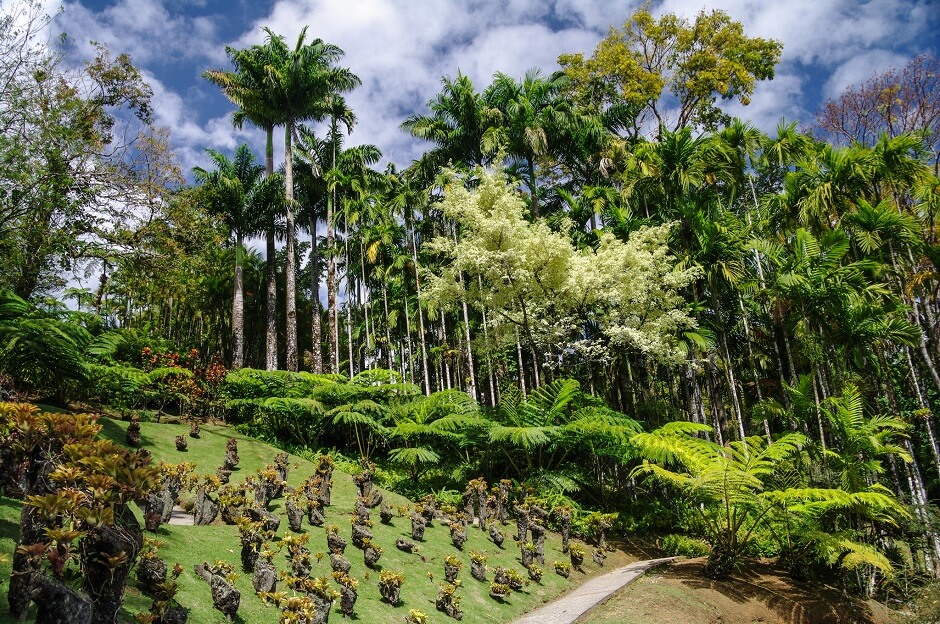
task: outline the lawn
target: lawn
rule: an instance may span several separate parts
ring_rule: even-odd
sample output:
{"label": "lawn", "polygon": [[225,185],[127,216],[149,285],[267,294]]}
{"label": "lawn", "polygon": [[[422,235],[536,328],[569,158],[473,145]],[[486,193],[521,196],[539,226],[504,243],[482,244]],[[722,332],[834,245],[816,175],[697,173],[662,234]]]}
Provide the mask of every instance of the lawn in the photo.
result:
{"label": "lawn", "polygon": [[[540,584],[532,583],[500,604],[487,595],[494,566],[514,567],[525,577],[516,545],[509,537],[516,532],[514,522],[503,528],[507,536],[503,549],[497,548],[483,531],[471,526],[462,553],[451,544],[448,527],[439,521],[428,527],[418,553],[408,554],[394,548],[397,537],[410,538],[410,519],[395,517],[390,527],[379,523],[377,510],[373,515],[375,540],[384,550],[378,568],[402,572],[405,578],[398,607],[381,602],[377,585],[379,571],[366,568],[361,552],[350,544],[345,553],[352,564],[350,575],[360,581],[356,617],[362,624],[402,622],[412,608],[428,614],[430,622],[443,622],[451,619],[435,610],[434,600],[444,575],[443,558],[454,553],[463,561],[459,594],[465,622],[472,624],[505,622],[554,598],[594,574],[606,570],[585,558],[584,573],[574,572],[568,581],[552,571],[551,561],[569,559],[560,550],[560,537],[549,532],[546,548],[546,571]],[[209,587],[191,571],[196,563],[226,560],[239,568],[240,545],[237,527],[218,523],[204,527],[163,525],[154,537],[164,543],[159,553],[171,566],[177,562],[186,570],[179,580],[178,602],[190,610],[190,624],[214,624],[225,619],[213,609]],[[176,450],[174,437],[188,432],[188,425],[141,423],[142,447],[150,450],[155,460],[195,462],[197,474],[214,473],[224,456],[226,442],[231,437],[237,438],[240,462],[231,479],[237,482],[273,461],[278,449],[238,434],[223,426],[204,426],[199,439],[190,438],[187,451]],[[357,493],[351,476],[338,470],[334,473],[332,503],[325,511],[326,523],[340,526],[342,535],[350,539],[350,518]],[[264,604],[253,593],[250,574],[241,572],[235,584],[242,594],[239,618],[244,623],[277,621],[278,611]],[[15,544],[20,502],[4,498],[0,500],[0,552],[11,553]],[[126,594],[122,618],[132,622],[133,614],[148,609],[151,600],[140,592],[132,580]],[[475,581],[470,575],[469,550],[485,552],[488,556],[488,582]],[[289,483],[296,486],[313,473],[313,463],[291,455]],[[324,530],[304,524],[303,531],[312,534],[308,546],[313,553],[328,553]],[[102,418],[103,434],[122,444],[127,423]],[[329,556],[324,556],[319,563],[314,556],[313,576],[330,576]],[[384,491],[385,499],[393,509],[409,503],[406,498]],[[12,623],[5,599],[0,602],[0,624]],[[9,555],[0,565],[4,587],[10,571]],[[268,509],[283,515],[283,499],[274,501]],[[288,567],[284,553],[273,559],[280,570]],[[278,539],[290,532],[286,518],[282,518]],[[338,604],[334,606],[333,618],[339,618]]]}

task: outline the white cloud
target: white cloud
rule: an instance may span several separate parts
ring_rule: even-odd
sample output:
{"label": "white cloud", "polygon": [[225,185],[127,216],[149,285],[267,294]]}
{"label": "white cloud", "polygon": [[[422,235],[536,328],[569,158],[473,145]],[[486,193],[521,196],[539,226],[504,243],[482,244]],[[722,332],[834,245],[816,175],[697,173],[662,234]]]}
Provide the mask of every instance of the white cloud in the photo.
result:
{"label": "white cloud", "polygon": [[[204,101],[218,96],[215,88],[194,78],[206,67],[226,67],[225,45],[242,47],[264,41],[263,25],[294,43],[303,25],[309,25],[308,36],[339,45],[348,53],[342,63],[360,76],[364,84],[346,98],[360,120],[351,143],[376,143],[389,158],[405,166],[426,147],[399,130],[399,124],[411,112],[424,112],[424,105],[439,91],[441,76],[454,76],[460,68],[482,91],[497,70],[519,78],[528,68],[539,67],[547,74],[554,70],[557,55],[564,52],[591,52],[610,26],[620,26],[641,3],[637,0],[411,0],[277,0],[263,16],[225,41],[210,14],[214,3],[200,2],[199,17],[191,16],[193,4],[182,0],[120,0],[97,12],[71,0],[57,23],[82,47],[89,38],[109,44],[114,52],[129,51],[136,63],[146,69],[154,87],[157,119],[170,127],[185,167],[204,163],[204,147],[228,150],[247,138],[260,154],[264,141],[257,130],[233,131],[228,117],[200,112]],[[846,85],[866,79],[874,70],[900,64],[929,42],[931,0],[793,0],[785,3],[760,0],[665,0],[654,5],[654,13],[675,12],[692,19],[701,9],[722,9],[743,23],[747,34],[783,40],[784,52],[775,81],[759,83],[749,107],[727,102],[727,111],[753,121],[761,130],[772,130],[780,119],[807,121],[817,103],[806,103],[804,95],[810,80],[819,81],[824,97],[838,94]],[[193,68],[183,88],[163,73],[157,81],[157,67],[168,62],[189,63]]]}

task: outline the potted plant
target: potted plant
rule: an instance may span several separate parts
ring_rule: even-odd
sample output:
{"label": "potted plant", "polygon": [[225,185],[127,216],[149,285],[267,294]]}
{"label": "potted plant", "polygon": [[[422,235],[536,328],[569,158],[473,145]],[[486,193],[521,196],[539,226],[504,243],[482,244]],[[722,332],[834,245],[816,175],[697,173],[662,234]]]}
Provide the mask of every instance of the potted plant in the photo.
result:
{"label": "potted plant", "polygon": [[454,583],[460,570],[462,567],[462,563],[459,558],[453,555],[447,555],[444,559],[445,580],[449,583]]}

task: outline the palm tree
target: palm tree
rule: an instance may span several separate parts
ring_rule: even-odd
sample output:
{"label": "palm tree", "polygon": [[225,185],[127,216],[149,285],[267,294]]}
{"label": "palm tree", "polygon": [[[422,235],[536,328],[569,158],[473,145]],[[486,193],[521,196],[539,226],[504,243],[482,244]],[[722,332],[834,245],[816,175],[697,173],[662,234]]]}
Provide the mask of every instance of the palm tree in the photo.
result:
{"label": "palm tree", "polygon": [[255,163],[255,158],[247,144],[242,144],[236,148],[233,160],[212,149],[207,150],[215,166],[214,170],[208,171],[200,167],[193,168],[194,176],[203,186],[207,193],[206,204],[208,211],[220,217],[227,228],[235,236],[235,275],[232,313],[233,347],[232,368],[241,368],[244,364],[243,238],[262,230],[270,219],[279,196],[276,186],[280,181],[276,176],[264,177],[264,166]]}
{"label": "palm tree", "polygon": [[[246,121],[264,130],[266,135],[265,171],[268,178],[274,175],[273,152],[273,128],[281,123],[281,114],[274,105],[264,84],[268,48],[256,45],[242,50],[227,47],[226,52],[236,71],[212,70],[204,72],[203,77],[220,87],[225,95],[238,109],[233,117],[233,125],[240,129]],[[276,370],[278,365],[276,315],[276,266],[275,259],[276,249],[275,226],[273,218],[265,227],[266,249],[266,370]]]}
{"label": "palm tree", "polygon": [[538,70],[527,71],[521,83],[502,73],[496,73],[493,82],[483,96],[484,103],[499,113],[499,122],[487,130],[484,136],[484,147],[491,153],[503,149],[521,166],[522,174],[530,193],[530,212],[533,219],[537,219],[539,215],[537,160],[550,152],[556,140],[556,134],[573,128],[577,121],[563,92],[563,88],[567,81],[566,75],[559,72],[548,78],[543,78]]}
{"label": "palm tree", "polygon": [[295,211],[292,144],[297,132],[296,125],[305,120],[322,120],[329,112],[328,106],[335,94],[351,90],[361,82],[349,69],[333,66],[345,54],[340,48],[317,38],[306,44],[306,26],[301,32],[293,49],[288,48],[283,38],[265,28],[268,37],[266,47],[269,51],[265,68],[264,84],[274,109],[279,111],[285,130],[285,181],[286,251],[285,280],[286,284],[286,357],[288,370],[294,371],[298,369],[296,293],[295,222]]}
{"label": "palm tree", "polygon": [[400,126],[415,137],[433,142],[436,146],[423,156],[424,178],[429,181],[441,166],[454,166],[471,167],[484,164],[488,161],[481,145],[484,135],[496,120],[495,111],[487,107],[467,76],[459,72],[455,78],[443,77],[441,90],[428,104],[430,115],[411,115]]}

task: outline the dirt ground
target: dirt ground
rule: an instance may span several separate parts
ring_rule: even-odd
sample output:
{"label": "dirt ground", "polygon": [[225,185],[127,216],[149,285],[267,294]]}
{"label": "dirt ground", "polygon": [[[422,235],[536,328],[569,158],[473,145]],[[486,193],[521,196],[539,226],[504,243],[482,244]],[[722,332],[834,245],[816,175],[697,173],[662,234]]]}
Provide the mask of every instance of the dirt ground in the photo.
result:
{"label": "dirt ground", "polygon": [[803,585],[795,582],[770,564],[753,563],[739,570],[731,578],[720,581],[712,581],[701,576],[700,571],[704,558],[679,562],[650,572],[577,621],[581,624],[890,624],[891,613],[878,603],[866,602],[848,597],[836,588]]}

